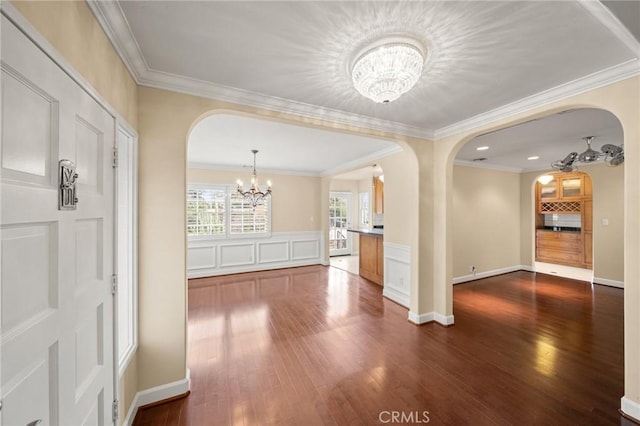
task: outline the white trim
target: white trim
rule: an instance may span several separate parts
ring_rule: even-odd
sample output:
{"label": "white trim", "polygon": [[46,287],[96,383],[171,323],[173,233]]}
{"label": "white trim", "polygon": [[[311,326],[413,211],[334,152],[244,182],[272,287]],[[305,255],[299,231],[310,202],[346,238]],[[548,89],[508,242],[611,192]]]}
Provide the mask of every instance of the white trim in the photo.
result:
{"label": "white trim", "polygon": [[434,139],[439,139],[466,131],[471,131],[485,125],[518,115],[537,108],[611,84],[636,76],[640,74],[640,61],[634,59],[626,62],[575,80],[560,85],[486,112],[482,113],[470,118],[439,129],[434,131]]}
{"label": "white trim", "polygon": [[[131,139],[132,148],[132,157],[130,160],[132,163],[132,183],[131,181],[133,209],[132,214],[132,232],[133,236],[132,247],[132,281],[133,291],[132,298],[133,310],[132,319],[133,339],[134,343],[129,349],[121,361],[116,358],[119,364],[118,377],[121,381],[122,375],[127,368],[133,356],[137,353],[139,337],[138,334],[138,136],[137,132],[124,121],[116,116],[116,134],[120,130],[129,135]],[[118,336],[114,333],[114,342],[117,348]],[[113,230],[117,233],[117,227]]]}
{"label": "white trim", "polygon": [[442,325],[447,326],[454,324],[454,316],[452,315],[447,316],[440,314],[436,312],[430,312],[422,314],[416,314],[413,312],[409,311],[408,316],[409,321],[415,324],[420,325],[431,322],[436,322]]}
{"label": "white trim", "polygon": [[411,263],[411,251],[409,246],[387,242],[383,242],[384,252],[383,260],[384,264],[384,277],[383,296],[409,309],[410,301]]}
{"label": "white trim", "polygon": [[432,312],[421,314],[417,314],[411,311],[409,311],[408,316],[408,320],[413,323],[419,325],[434,321],[435,319],[435,314],[436,313]]}
{"label": "white trim", "polygon": [[352,169],[360,167],[364,164],[369,164],[373,162],[396,153],[404,151],[399,145],[394,143],[393,146],[375,152],[332,168],[324,170],[320,174],[320,176],[328,176],[352,170]]}
{"label": "white trim", "polygon": [[[209,163],[193,162],[187,162],[187,169],[200,169],[209,170],[226,171],[246,174],[248,172],[246,167],[239,166],[223,165]],[[299,170],[266,169],[261,167],[260,170],[261,175],[267,175],[274,174],[281,175],[302,176],[321,177],[320,173],[316,172],[303,171]]]}
{"label": "white trim", "polygon": [[621,42],[625,44],[628,49],[637,54],[640,50],[640,43],[620,21],[612,12],[609,8],[599,1],[583,0],[577,2],[596,18],[599,22],[616,36]]}
{"label": "white trim", "polygon": [[453,325],[454,323],[454,316],[452,315],[445,316],[436,312],[435,314],[434,312],[434,320],[438,323],[445,326]]}
{"label": "white trim", "polygon": [[[197,239],[191,239],[187,241],[187,278],[197,278],[238,273],[260,271],[303,266],[323,264],[324,234],[320,231],[302,231],[300,232],[275,232],[268,238],[257,237],[253,238],[221,238],[214,236],[210,238],[201,237]],[[224,247],[241,246],[251,247],[251,258],[244,256],[223,264],[221,256]],[[193,266],[189,265],[189,252],[194,249],[210,249],[213,257],[210,263]],[[265,260],[260,258],[260,248],[270,245],[282,245],[287,247],[286,257]],[[313,252],[296,253],[296,244],[304,244],[303,250],[313,248]]]}
{"label": "white trim", "polygon": [[619,281],[602,278],[600,278],[594,277],[592,281],[593,284],[597,284],[602,285],[619,288],[623,289],[624,287],[624,283],[623,281]]}
{"label": "white trim", "polygon": [[533,267],[524,265],[516,265],[509,267],[501,268],[488,271],[481,272],[474,274],[456,277],[455,276],[452,280],[453,285],[480,279],[522,270],[534,272]]}
{"label": "white trim", "polygon": [[385,286],[383,289],[383,296],[396,303],[406,308],[409,308],[410,302],[409,295],[395,289]]}
{"label": "white trim", "polygon": [[187,368],[187,373],[185,378],[174,382],[147,389],[143,391],[137,392],[133,400],[125,418],[123,421],[123,425],[128,426],[132,425],[139,408],[149,404],[161,401],[178,396],[182,395],[190,391],[190,372]]}
{"label": "white trim", "polygon": [[621,411],[626,415],[633,418],[636,422],[640,422],[640,404],[632,400],[626,396],[621,397]]}

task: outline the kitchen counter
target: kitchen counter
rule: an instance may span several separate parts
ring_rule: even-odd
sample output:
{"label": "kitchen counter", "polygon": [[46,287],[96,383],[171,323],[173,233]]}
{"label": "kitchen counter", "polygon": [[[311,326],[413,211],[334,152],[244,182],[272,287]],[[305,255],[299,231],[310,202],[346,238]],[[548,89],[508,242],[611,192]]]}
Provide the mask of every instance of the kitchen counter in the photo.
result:
{"label": "kitchen counter", "polygon": [[348,229],[348,231],[359,234],[359,275],[379,285],[383,285],[384,278],[383,263],[383,229],[374,228],[376,229],[364,230]]}
{"label": "kitchen counter", "polygon": [[563,232],[578,233],[582,232],[580,228],[566,227],[545,227],[543,228],[538,228],[537,231],[558,232]]}
{"label": "kitchen counter", "polygon": [[361,234],[376,236],[383,236],[384,234],[383,229],[377,229],[379,228],[371,229],[350,229],[350,228],[346,231]]}

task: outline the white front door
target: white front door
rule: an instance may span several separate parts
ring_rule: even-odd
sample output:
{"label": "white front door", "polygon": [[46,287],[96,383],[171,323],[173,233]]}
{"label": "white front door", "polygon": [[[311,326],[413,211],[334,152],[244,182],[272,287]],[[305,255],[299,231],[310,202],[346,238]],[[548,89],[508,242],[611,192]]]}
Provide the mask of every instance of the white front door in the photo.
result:
{"label": "white front door", "polygon": [[[113,297],[111,293],[111,277],[113,273],[113,174],[111,155],[114,142],[114,119],[12,24],[2,16],[2,64],[1,241],[2,294],[1,307],[1,423],[6,426],[35,424],[39,419],[41,425],[104,425],[112,423],[113,379]],[[77,164],[77,210],[58,210],[58,162],[63,158]]]}
{"label": "white front door", "polygon": [[329,229],[329,240],[330,256],[347,255],[351,255],[351,234],[346,229],[351,226],[350,218],[351,216],[351,193],[330,192],[329,220],[330,222]]}

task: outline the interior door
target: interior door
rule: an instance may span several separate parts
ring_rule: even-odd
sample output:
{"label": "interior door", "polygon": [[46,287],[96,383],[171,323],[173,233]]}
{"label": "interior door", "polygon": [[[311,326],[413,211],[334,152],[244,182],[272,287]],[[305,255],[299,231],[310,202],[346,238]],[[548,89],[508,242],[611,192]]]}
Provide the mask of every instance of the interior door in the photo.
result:
{"label": "interior door", "polygon": [[[112,423],[113,381],[113,297],[111,291],[111,277],[113,273],[113,170],[111,162],[115,126],[114,119],[52,61],[3,16],[2,21],[2,138],[1,169],[2,173],[1,228],[2,251],[1,350],[1,422],[6,426],[33,424],[39,420],[41,425],[103,425]],[[62,159],[70,160],[76,164],[78,204],[76,210],[58,210],[59,178],[58,161]]]}
{"label": "interior door", "polygon": [[330,225],[329,232],[329,240],[330,256],[345,255],[350,255],[352,250],[351,247],[351,233],[347,233],[347,228],[350,227],[351,209],[351,193],[330,192],[330,197],[329,220]]}

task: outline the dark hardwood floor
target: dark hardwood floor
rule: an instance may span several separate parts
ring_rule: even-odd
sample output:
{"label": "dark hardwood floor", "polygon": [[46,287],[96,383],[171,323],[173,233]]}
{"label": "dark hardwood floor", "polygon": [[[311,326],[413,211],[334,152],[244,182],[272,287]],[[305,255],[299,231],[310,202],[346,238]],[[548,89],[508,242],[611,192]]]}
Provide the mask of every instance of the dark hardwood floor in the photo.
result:
{"label": "dark hardwood floor", "polygon": [[446,328],[433,323],[419,326],[407,322],[407,310],[381,296],[381,287],[334,267],[313,266],[300,268],[194,280],[189,283],[189,361],[193,390],[188,397],[139,411],[134,425],[361,425],[394,424],[469,425],[632,425],[617,413],[623,393],[623,291],[547,275],[518,272],[454,286],[455,326]]}

